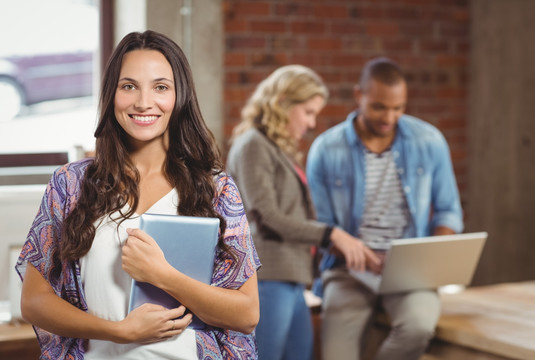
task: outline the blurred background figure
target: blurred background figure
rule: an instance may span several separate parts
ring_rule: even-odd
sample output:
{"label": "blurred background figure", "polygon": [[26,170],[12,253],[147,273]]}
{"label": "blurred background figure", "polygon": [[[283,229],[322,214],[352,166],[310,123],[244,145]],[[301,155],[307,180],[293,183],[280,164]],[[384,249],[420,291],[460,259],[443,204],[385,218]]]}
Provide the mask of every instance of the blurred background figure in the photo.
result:
{"label": "blurred background figure", "polygon": [[[451,234],[463,231],[462,211],[448,145],[440,131],[430,124],[404,113],[407,100],[407,87],[404,75],[398,64],[386,58],[375,58],[365,65],[354,94],[359,109],[349,114],[346,120],[317,137],[310,149],[307,164],[307,173],[313,199],[318,211],[318,219],[334,226],[339,226],[360,239],[380,257],[388,250],[392,239]],[[440,313],[440,300],[436,291],[422,290],[378,297],[348,273],[344,259],[333,254],[325,254],[321,265],[324,294],[323,300],[322,349],[323,360],[336,359],[360,359],[361,345],[364,330],[378,302],[384,307],[392,322],[392,330],[375,357],[382,360],[416,360],[422,354],[434,332]],[[380,274],[381,267],[370,266],[369,270]]]}
{"label": "blurred background figure", "polygon": [[316,127],[316,119],[328,99],[328,91],[321,78],[309,68],[299,65],[289,65],[277,69],[258,85],[242,111],[242,122],[235,128],[227,162],[227,171],[234,178],[242,195],[254,242],[263,264],[259,274],[260,318],[256,331],[256,335],[260,359],[313,359],[313,333],[309,311],[303,293],[313,280],[313,258],[311,254],[311,247],[329,248],[331,244],[344,256],[348,265],[356,269],[363,268],[366,259],[377,260],[371,252],[358,240],[341,230],[315,220],[315,211],[310,197],[298,147],[299,142],[308,130]]}

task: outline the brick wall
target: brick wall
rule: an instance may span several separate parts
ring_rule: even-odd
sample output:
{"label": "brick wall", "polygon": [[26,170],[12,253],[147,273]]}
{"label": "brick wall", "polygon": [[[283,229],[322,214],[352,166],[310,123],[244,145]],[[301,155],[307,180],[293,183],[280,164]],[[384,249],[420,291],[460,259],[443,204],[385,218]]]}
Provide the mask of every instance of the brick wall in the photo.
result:
{"label": "brick wall", "polygon": [[273,0],[224,0],[225,57],[224,132],[227,139],[239,119],[241,108],[257,83],[279,66],[296,63],[311,67],[323,77],[331,93],[328,105],[319,116],[317,130],[303,144],[305,151],[316,135],[343,120],[348,113],[355,108],[352,92],[353,85],[357,82],[362,65],[373,56],[388,56],[399,62],[408,74],[409,92],[408,113],[428,121],[441,129],[450,144],[454,166],[463,199],[465,198],[467,176],[466,172],[467,88],[470,14],[468,0],[309,0],[295,1]]}

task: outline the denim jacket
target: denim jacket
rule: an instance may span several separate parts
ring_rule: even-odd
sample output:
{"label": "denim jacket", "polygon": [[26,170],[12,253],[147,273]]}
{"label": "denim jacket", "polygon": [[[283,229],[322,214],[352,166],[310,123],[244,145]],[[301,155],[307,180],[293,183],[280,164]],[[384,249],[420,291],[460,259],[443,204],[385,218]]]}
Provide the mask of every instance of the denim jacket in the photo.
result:
{"label": "denim jacket", "polygon": [[[398,121],[396,137],[391,147],[410,213],[410,220],[403,237],[418,237],[430,235],[436,226],[445,226],[457,232],[463,231],[462,210],[448,145],[440,131],[432,125],[409,115],[402,115]],[[351,112],[345,121],[324,132],[315,139],[308,153],[307,166],[307,176],[311,193],[317,212],[318,220],[339,227],[356,236],[362,219],[365,203],[365,147],[357,135],[353,125],[358,112]],[[325,254],[320,266],[321,270],[344,264],[341,259],[337,259],[331,254]]]}

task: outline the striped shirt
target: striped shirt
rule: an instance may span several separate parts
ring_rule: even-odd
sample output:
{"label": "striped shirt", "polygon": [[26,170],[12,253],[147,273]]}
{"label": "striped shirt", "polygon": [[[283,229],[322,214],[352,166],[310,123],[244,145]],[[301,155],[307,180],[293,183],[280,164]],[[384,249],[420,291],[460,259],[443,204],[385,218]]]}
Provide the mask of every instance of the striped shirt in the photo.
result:
{"label": "striped shirt", "polygon": [[403,193],[400,179],[396,170],[396,166],[393,157],[391,149],[379,154],[366,150],[365,158],[366,170],[366,184],[365,188],[366,198],[366,202],[363,216],[361,224],[359,228],[359,236],[370,248],[380,250],[387,250],[390,246],[390,240],[402,237],[405,228],[408,224],[409,220],[409,213],[407,203]]}

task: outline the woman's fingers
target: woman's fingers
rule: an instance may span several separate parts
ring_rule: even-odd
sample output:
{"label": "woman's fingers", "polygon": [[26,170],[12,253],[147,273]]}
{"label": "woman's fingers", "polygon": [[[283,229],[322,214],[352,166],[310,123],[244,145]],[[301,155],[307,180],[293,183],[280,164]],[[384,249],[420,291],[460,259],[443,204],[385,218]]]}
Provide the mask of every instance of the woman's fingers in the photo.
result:
{"label": "woman's fingers", "polygon": [[182,305],[176,308],[171,309],[167,309],[159,305],[151,304],[145,304],[132,311],[125,320],[130,324],[127,325],[129,334],[134,337],[130,342],[135,342],[145,344],[161,341],[180,334],[185,330],[192,320],[192,313],[185,314],[186,308]]}

